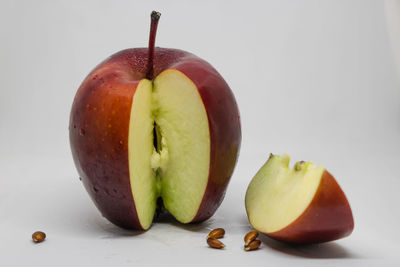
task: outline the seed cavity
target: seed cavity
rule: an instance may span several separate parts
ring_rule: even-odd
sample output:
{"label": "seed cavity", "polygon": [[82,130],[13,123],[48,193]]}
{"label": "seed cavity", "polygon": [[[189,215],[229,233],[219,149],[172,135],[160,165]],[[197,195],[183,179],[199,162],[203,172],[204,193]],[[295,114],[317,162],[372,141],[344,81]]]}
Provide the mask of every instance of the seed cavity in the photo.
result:
{"label": "seed cavity", "polygon": [[300,162],[296,162],[294,166],[294,170],[297,171],[298,171],[302,170],[305,163],[305,161],[298,161]]}
{"label": "seed cavity", "polygon": [[208,234],[207,239],[209,238],[218,239],[224,237],[225,231],[223,228],[217,228],[213,230]]}
{"label": "seed cavity", "polygon": [[222,242],[217,239],[212,238],[208,238],[207,240],[207,244],[212,248],[219,249],[223,249],[225,246]]}

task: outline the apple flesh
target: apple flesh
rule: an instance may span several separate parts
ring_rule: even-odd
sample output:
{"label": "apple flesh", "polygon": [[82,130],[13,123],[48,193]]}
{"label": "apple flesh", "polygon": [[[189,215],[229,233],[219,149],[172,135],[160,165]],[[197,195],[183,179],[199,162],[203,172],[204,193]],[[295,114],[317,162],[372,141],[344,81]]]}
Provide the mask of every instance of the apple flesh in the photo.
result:
{"label": "apple flesh", "polygon": [[352,212],[346,197],[333,176],[322,166],[317,166],[310,162],[297,162],[292,169],[289,169],[290,156],[286,155],[272,155],[251,181],[246,193],[245,202],[247,214],[250,224],[257,230],[276,240],[291,243],[304,244],[325,242],[335,240],[350,235],[354,227]]}
{"label": "apple flesh", "polygon": [[207,219],[212,216],[222,201],[236,162],[241,140],[241,134],[238,109],[233,95],[228,85],[220,75],[209,63],[185,51],[174,49],[155,48],[154,43],[156,26],[153,11],[149,47],[123,50],[111,56],[95,68],[86,78],[78,90],[73,103],[70,118],[70,141],[72,153],[76,167],[84,185],[95,204],[104,216],[116,225],[126,228],[145,230],[150,227],[157,209],[164,208],[182,223],[199,222]]}
{"label": "apple flesh", "polygon": [[[165,207],[179,221],[185,223],[192,221],[196,214],[206,188],[209,174],[210,162],[210,134],[208,123],[207,114],[200,96],[195,85],[182,73],[173,69],[164,70],[153,82],[146,79],[142,80],[139,84],[133,100],[131,112],[131,120],[129,130],[129,167],[131,178],[131,187],[136,205],[136,209],[144,228],[149,226],[153,218],[156,207],[156,199],[161,197]],[[156,137],[156,148],[152,143]],[[152,136],[155,129],[155,137]]]}

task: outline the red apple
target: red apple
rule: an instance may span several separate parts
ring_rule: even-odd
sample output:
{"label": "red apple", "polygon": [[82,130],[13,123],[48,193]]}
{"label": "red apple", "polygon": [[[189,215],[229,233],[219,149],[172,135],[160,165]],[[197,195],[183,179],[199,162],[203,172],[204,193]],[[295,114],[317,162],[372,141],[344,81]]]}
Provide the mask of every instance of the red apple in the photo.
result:
{"label": "red apple", "polygon": [[310,162],[297,162],[293,169],[289,169],[290,157],[286,154],[282,156],[272,155],[251,181],[247,190],[245,201],[247,214],[251,225],[257,230],[276,240],[292,243],[303,244],[325,242],[335,240],[350,235],[354,226],[352,211],[345,195],[332,175],[322,166],[317,166]]}
{"label": "red apple", "polygon": [[212,216],[222,201],[237,159],[241,140],[241,133],[238,108],[234,97],[228,85],[216,70],[207,62],[190,53],[180,50],[154,47],[157,25],[160,14],[153,11],[150,32],[149,48],[139,48],[123,50],[106,59],[87,76],[78,90],[73,103],[70,118],[70,143],[75,165],[86,189],[103,216],[116,225],[126,228],[146,230],[150,227],[157,207],[163,206],[181,223],[197,222],[205,220]]}

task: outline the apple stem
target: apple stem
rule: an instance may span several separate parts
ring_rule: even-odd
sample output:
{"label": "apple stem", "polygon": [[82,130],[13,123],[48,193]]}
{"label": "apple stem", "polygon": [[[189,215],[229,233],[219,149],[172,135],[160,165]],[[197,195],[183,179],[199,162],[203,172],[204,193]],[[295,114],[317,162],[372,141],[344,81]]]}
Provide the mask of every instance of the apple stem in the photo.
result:
{"label": "apple stem", "polygon": [[153,79],[154,71],[154,62],[153,64],[154,56],[154,51],[156,35],[158,23],[159,19],[160,19],[161,13],[160,13],[156,11],[152,11],[151,16],[151,20],[150,31],[148,49],[148,56],[147,69],[146,78],[151,80]]}

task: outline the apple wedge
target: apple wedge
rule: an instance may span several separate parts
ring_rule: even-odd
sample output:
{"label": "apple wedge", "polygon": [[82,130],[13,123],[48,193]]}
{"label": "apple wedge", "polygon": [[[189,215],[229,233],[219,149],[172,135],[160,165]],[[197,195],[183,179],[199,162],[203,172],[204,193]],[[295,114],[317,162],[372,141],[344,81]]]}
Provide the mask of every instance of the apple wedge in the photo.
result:
{"label": "apple wedge", "polygon": [[285,242],[301,244],[318,243],[335,240],[350,235],[354,226],[352,211],[345,195],[332,175],[322,166],[317,166],[310,162],[301,161],[296,163],[292,169],[289,168],[290,157],[285,154],[281,156],[272,154],[268,160],[251,181],[246,192],[245,203],[247,215],[250,223],[255,229],[274,239]]}

